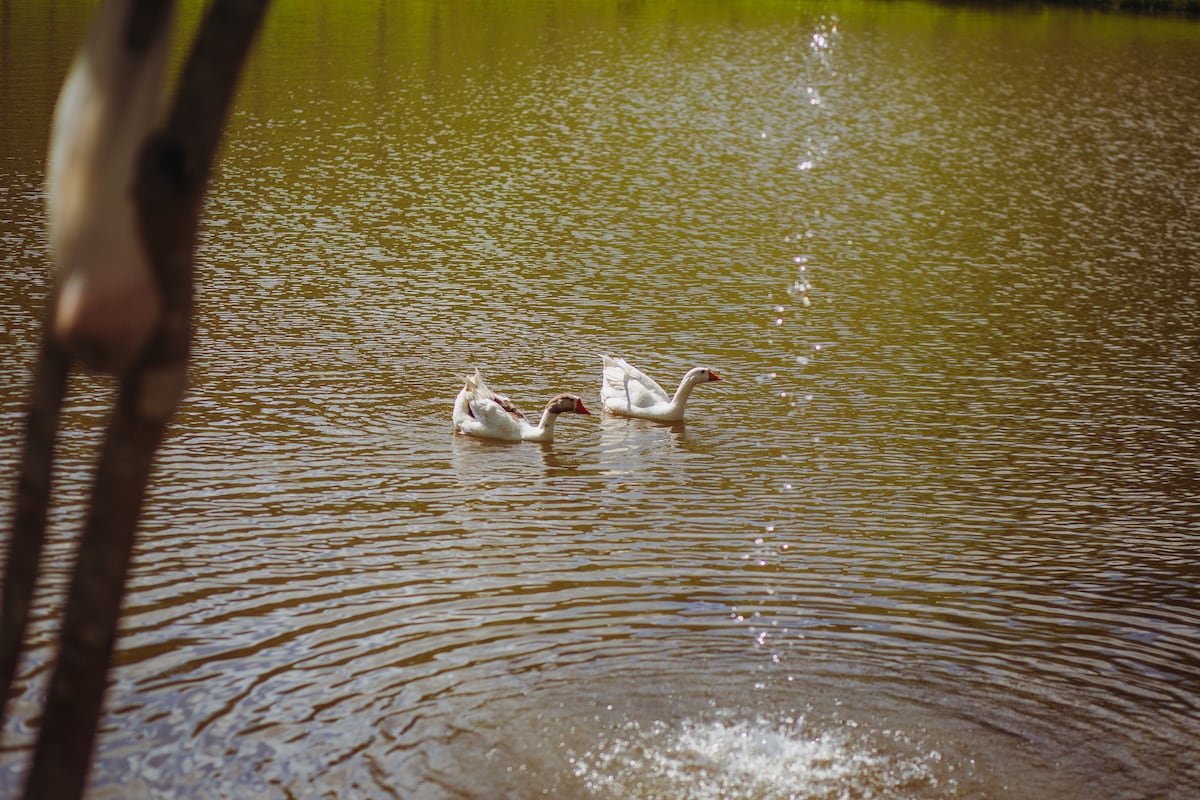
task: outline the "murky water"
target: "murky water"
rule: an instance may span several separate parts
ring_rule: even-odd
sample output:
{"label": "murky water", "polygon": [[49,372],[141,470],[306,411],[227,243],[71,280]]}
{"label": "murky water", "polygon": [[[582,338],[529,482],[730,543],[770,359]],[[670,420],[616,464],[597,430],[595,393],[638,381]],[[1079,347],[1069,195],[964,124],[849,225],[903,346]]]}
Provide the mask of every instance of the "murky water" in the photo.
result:
{"label": "murky water", "polygon": [[[1072,12],[985,12],[912,4],[380,4],[373,7],[279,0],[247,74],[208,207],[199,265],[201,302],[192,390],[162,456],[142,533],[91,797],[1184,798],[1200,793],[1200,431],[1200,24]],[[16,3],[0,21],[0,189],[3,506],[9,510],[18,425],[46,282],[40,168],[52,99],[85,15],[67,6]],[[622,354],[671,385],[696,362],[718,367],[727,380],[698,388],[683,426],[583,417],[562,420],[553,445],[500,445],[453,437],[448,417],[462,374],[476,367],[529,410],[560,390],[598,397],[601,351]],[[17,787],[52,649],[52,630],[109,386],[84,377],[73,383],[45,586],[0,763],[0,794]]]}

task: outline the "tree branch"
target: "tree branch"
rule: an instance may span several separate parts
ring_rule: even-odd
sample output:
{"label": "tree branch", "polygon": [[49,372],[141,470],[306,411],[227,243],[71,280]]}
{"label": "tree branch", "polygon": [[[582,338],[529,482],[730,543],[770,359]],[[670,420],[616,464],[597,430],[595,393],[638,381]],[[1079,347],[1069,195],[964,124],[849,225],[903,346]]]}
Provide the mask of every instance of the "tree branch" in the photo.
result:
{"label": "tree branch", "polygon": [[[84,789],[113,650],[137,524],[157,449],[184,391],[191,343],[194,284],[193,258],[201,203],[242,66],[263,17],[269,0],[213,0],[186,65],[164,130],[150,137],[142,152],[135,188],[143,240],[164,294],[166,309],[161,323],[137,365],[121,378],[116,405],[103,444],[72,582],[65,608],[59,650],[26,789],[27,798],[78,798]],[[51,342],[44,347],[37,370],[18,503],[18,512],[5,578],[3,613],[0,617],[0,680],[14,672],[40,553],[49,491],[50,461],[69,361]],[[137,0],[135,14],[159,15],[172,0]],[[128,26],[130,37],[144,36],[152,21]]]}
{"label": "tree branch", "polygon": [[65,394],[69,364],[66,354],[51,334],[52,326],[47,320],[35,368],[25,431],[25,442],[16,495],[16,506],[3,579],[3,591],[0,600],[0,731],[2,731],[7,704],[17,669],[38,574],[52,484],[53,454],[57,433],[59,416]]}

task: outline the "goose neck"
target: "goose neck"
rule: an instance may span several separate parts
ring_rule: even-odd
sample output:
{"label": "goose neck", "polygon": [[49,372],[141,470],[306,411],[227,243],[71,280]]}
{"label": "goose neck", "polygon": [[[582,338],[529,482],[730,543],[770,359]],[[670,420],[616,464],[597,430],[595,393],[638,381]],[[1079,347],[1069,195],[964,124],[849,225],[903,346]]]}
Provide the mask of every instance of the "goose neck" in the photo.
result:
{"label": "goose neck", "polygon": [[683,377],[671,401],[672,407],[680,407],[685,404],[696,386],[699,385],[697,381],[691,379],[691,375]]}
{"label": "goose neck", "polygon": [[548,406],[543,412],[540,421],[536,427],[531,426],[526,440],[537,441],[550,441],[553,436],[554,428],[558,415]]}

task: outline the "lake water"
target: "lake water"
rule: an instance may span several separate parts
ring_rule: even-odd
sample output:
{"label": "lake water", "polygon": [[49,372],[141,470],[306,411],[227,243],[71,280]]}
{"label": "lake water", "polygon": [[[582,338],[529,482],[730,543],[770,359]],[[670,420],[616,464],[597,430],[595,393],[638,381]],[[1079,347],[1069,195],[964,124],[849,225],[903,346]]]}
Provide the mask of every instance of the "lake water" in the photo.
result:
{"label": "lake water", "polygon": [[[247,70],[203,218],[196,348],[190,393],[162,452],[142,528],[89,796],[96,798],[388,797],[409,798],[1194,798],[1200,783],[1200,23],[1047,9],[997,11],[912,3],[341,3],[278,0]],[[47,283],[41,182],[49,113],[90,4],[17,1],[0,16],[0,440],[2,508],[10,518],[19,429]],[[694,363],[714,366],[726,380],[699,387],[678,427],[591,416],[563,418],[553,445],[485,443],[452,435],[449,415],[462,375],[477,367],[528,411],[566,390],[599,408],[600,352],[620,353],[670,386]],[[78,375],[68,403],[44,583],[0,759],[0,795],[16,791],[52,656],[54,624],[111,384]]]}

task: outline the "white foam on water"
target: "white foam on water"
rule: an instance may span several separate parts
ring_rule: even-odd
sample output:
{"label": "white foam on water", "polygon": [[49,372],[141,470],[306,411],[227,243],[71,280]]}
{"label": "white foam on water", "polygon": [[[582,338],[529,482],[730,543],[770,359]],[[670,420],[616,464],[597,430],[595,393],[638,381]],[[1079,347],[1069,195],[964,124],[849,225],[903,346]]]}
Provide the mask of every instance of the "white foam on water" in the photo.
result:
{"label": "white foam on water", "polygon": [[936,789],[939,781],[932,766],[941,760],[937,751],[915,752],[904,737],[893,734],[899,753],[874,745],[854,733],[855,725],[848,723],[845,730],[807,730],[803,718],[786,718],[777,722],[759,718],[751,721],[727,719],[626,725],[623,734],[572,760],[575,774],[593,796],[604,798],[631,797],[682,800],[707,800],[719,798],[808,798],[815,800],[842,798],[893,798],[921,796]]}

